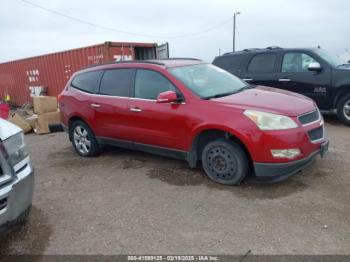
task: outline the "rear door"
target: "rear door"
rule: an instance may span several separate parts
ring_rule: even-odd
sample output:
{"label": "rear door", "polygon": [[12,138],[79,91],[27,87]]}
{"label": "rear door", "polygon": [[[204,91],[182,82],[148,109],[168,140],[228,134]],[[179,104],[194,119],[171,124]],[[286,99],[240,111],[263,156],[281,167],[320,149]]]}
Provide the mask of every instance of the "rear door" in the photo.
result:
{"label": "rear door", "polygon": [[96,135],[101,137],[128,140],[130,137],[128,133],[128,106],[130,95],[132,76],[133,78],[134,69],[123,68],[109,69],[105,71],[102,77],[99,90],[99,94],[95,95],[90,107],[94,110],[95,114],[94,118],[96,122]]}
{"label": "rear door", "polygon": [[[281,63],[279,66],[279,71],[277,80],[274,85],[279,88],[295,92],[309,97],[316,101],[316,102],[320,108],[327,107],[327,89],[331,83],[331,74],[329,66],[319,59],[314,56],[311,52],[303,51],[305,52],[297,51],[285,51],[283,55]],[[308,71],[309,63],[319,62],[323,70],[320,72],[314,72]]]}
{"label": "rear door", "polygon": [[71,82],[69,87],[63,91],[62,96],[60,100],[60,109],[62,113],[61,116],[64,123],[68,125],[70,117],[78,116],[84,119],[84,120],[92,129],[95,134],[98,128],[95,117],[95,112],[91,105],[93,103],[98,92],[99,85],[103,72],[102,70],[96,70],[77,74]]}
{"label": "rear door", "polygon": [[188,128],[186,114],[186,103],[157,103],[156,100],[159,93],[171,90],[177,92],[179,96],[183,96],[172,83],[161,73],[153,70],[143,69],[137,69],[135,77],[134,86],[133,98],[130,99],[129,110],[129,133],[135,143],[136,141],[136,146],[143,146],[139,144],[149,145],[179,150],[187,150],[184,137],[188,134]]}
{"label": "rear door", "polygon": [[268,52],[266,53],[259,53],[252,56],[249,61],[247,66],[245,76],[242,78],[248,83],[256,85],[273,86],[277,78],[277,72],[276,74],[277,66],[278,52]]}

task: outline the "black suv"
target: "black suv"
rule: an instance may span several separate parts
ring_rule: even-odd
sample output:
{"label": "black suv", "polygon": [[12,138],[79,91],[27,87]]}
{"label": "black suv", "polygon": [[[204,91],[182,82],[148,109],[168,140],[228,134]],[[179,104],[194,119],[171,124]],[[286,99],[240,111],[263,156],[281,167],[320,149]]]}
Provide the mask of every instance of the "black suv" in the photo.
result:
{"label": "black suv", "polygon": [[232,53],[227,53],[214,59],[213,64],[224,69],[233,74],[252,84],[270,86],[287,90],[302,94],[315,100],[320,109],[324,111],[336,111],[339,119],[345,124],[350,125],[350,61],[346,62],[339,58],[330,54],[324,50],[319,48],[307,48],[289,49],[277,47],[269,47],[264,49],[254,48]]}

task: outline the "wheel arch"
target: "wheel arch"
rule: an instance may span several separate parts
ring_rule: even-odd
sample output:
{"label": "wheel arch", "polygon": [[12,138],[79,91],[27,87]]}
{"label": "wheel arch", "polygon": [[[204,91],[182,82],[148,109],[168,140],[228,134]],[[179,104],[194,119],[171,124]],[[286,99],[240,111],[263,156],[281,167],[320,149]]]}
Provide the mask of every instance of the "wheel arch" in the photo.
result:
{"label": "wheel arch", "polygon": [[69,140],[72,141],[71,133],[70,130],[71,132],[71,127],[74,122],[79,121],[83,122],[85,124],[92,130],[92,129],[88,122],[82,117],[78,115],[73,115],[75,116],[71,116],[68,121],[68,128]]}
{"label": "wheel arch", "polygon": [[344,85],[340,87],[339,87],[336,92],[336,94],[333,101],[333,108],[337,108],[337,105],[342,96],[346,94],[350,94],[350,85]]}
{"label": "wheel arch", "polygon": [[250,164],[252,164],[251,154],[245,141],[238,133],[233,130],[229,130],[223,127],[205,127],[207,128],[202,128],[195,133],[187,159],[190,167],[192,168],[196,167],[201,155],[202,151],[204,147],[208,142],[213,140],[217,138],[223,138],[228,139],[235,142],[240,145],[247,155]]}

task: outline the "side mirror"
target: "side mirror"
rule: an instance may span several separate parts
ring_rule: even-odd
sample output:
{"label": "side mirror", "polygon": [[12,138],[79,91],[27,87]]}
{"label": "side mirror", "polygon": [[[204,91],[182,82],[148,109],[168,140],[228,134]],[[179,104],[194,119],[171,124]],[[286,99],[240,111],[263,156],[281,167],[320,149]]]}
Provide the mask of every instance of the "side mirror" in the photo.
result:
{"label": "side mirror", "polygon": [[167,91],[159,94],[156,101],[158,102],[156,103],[165,103],[178,102],[179,100],[176,93],[173,91]]}
{"label": "side mirror", "polygon": [[308,67],[308,71],[319,72],[322,70],[322,69],[321,65],[317,62],[313,62],[311,63],[310,63]]}

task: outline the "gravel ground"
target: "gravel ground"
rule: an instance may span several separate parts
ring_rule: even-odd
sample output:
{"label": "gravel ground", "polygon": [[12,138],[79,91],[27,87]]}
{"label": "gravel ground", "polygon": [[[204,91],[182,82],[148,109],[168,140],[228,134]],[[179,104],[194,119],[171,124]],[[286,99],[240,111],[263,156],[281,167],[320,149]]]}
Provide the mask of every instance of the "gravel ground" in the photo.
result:
{"label": "gravel ground", "polygon": [[337,122],[334,117],[326,117],[327,129],[331,142],[330,151],[324,159],[318,158],[311,167],[283,182],[275,184],[262,184],[247,181],[238,187],[220,186],[205,177],[202,170],[189,169],[185,162],[142,153],[107,147],[97,158],[81,158],[74,151],[65,133],[56,133],[42,136],[26,135],[36,173],[36,186],[32,212],[26,225],[14,229],[0,239],[0,254],[209,254],[243,254],[250,250],[254,254],[350,254],[350,170],[350,142],[349,137],[350,129]]}

